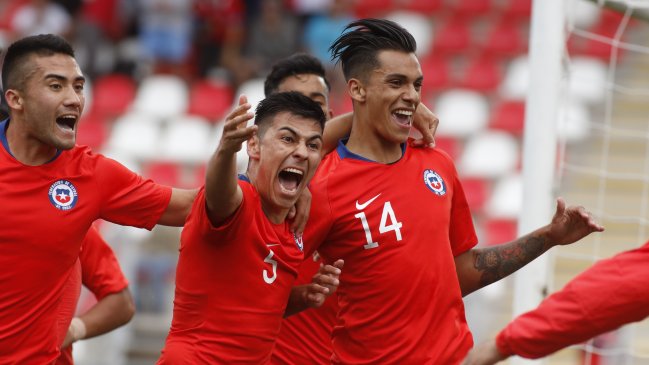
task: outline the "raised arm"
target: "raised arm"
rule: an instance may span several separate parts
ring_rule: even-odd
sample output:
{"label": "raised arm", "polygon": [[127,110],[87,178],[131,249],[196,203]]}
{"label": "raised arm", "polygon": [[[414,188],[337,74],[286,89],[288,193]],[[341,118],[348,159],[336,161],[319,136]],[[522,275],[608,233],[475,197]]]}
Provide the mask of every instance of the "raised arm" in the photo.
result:
{"label": "raised arm", "polygon": [[494,340],[490,340],[478,346],[470,352],[464,364],[469,365],[492,365],[512,355],[517,355],[527,358],[536,358],[543,357],[568,346],[579,343],[629,323],[639,321],[649,316],[649,292],[647,288],[649,281],[649,273],[646,269],[646,258],[649,253],[649,243],[643,247],[622,253],[612,258],[600,261],[573,279],[561,290],[553,294],[542,302],[539,307],[516,318],[501,331]]}
{"label": "raised arm", "polygon": [[198,191],[197,189],[181,189],[173,188],[172,191],[170,201],[166,209],[163,213],[157,224],[180,227],[184,225],[186,218],[190,211],[193,203]]}
{"label": "raised arm", "polygon": [[242,202],[243,194],[237,182],[236,154],[241,148],[243,143],[255,134],[257,130],[256,124],[247,128],[246,124],[254,115],[248,111],[251,106],[247,101],[246,97],[242,95],[239,99],[238,105],[226,118],[220,143],[207,165],[205,192],[207,213],[212,224],[217,225],[233,214]]}
{"label": "raised arm", "polygon": [[470,250],[460,255],[455,258],[456,268],[463,296],[508,276],[536,258],[555,245],[563,245],[572,243],[577,241],[593,232],[600,232],[605,229],[596,223],[589,213],[582,207],[566,207],[564,200],[560,197],[557,201],[557,208],[551,223],[511,242],[495,246]]}

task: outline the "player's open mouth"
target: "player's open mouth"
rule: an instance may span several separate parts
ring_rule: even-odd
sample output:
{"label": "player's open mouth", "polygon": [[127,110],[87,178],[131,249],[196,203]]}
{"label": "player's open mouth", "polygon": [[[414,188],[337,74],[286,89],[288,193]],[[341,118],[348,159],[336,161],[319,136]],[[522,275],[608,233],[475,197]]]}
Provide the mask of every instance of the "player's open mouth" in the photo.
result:
{"label": "player's open mouth", "polygon": [[76,115],[68,114],[64,115],[62,115],[56,118],[56,122],[57,124],[62,130],[67,131],[74,131],[75,126],[78,118]]}
{"label": "player's open mouth", "polygon": [[278,175],[279,183],[280,186],[283,191],[290,193],[296,192],[304,176],[304,172],[296,168],[290,168],[286,168],[280,171]]}
{"label": "player's open mouth", "polygon": [[396,122],[401,125],[410,127],[409,126],[412,124],[412,120],[413,110],[399,109],[393,112],[392,115]]}

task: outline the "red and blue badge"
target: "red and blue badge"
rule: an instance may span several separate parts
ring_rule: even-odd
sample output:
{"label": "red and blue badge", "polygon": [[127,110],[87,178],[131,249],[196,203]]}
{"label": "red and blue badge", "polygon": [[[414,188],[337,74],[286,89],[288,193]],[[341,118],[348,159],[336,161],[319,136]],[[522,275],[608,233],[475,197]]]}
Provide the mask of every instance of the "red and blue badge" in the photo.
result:
{"label": "red and blue badge", "polygon": [[293,235],[295,243],[300,251],[303,251],[304,247],[303,240],[303,235],[294,233]]}
{"label": "red and blue badge", "polygon": [[439,174],[432,170],[428,169],[424,171],[423,176],[425,185],[434,193],[437,195],[442,196],[446,194],[446,187],[444,181]]}
{"label": "red and blue badge", "polygon": [[62,210],[69,210],[73,208],[76,204],[78,200],[78,196],[77,191],[73,184],[69,181],[65,180],[58,180],[51,185],[48,193],[50,201],[55,208]]}

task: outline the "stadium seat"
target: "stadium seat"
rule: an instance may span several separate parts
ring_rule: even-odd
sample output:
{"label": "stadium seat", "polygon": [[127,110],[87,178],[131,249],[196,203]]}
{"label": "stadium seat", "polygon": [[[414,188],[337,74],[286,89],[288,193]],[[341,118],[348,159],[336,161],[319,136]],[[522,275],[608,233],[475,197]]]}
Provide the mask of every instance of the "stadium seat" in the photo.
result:
{"label": "stadium seat", "polygon": [[203,117],[212,122],[216,122],[225,117],[233,104],[234,93],[231,87],[226,83],[207,80],[200,80],[192,85],[190,91],[190,99],[187,113],[191,115],[195,115]]}
{"label": "stadium seat", "polygon": [[144,163],[142,169],[142,176],[151,179],[157,183],[163,185],[177,187],[184,187],[182,183],[182,166],[174,162],[162,161],[154,161],[150,162]]}
{"label": "stadium seat", "polygon": [[393,0],[354,0],[354,14],[357,18],[362,19],[360,18],[382,17],[393,9]]}
{"label": "stadium seat", "polygon": [[522,33],[520,25],[506,18],[505,19],[494,23],[486,30],[485,37],[480,46],[484,53],[491,56],[511,58],[511,57],[527,52],[527,37]]}
{"label": "stadium seat", "polygon": [[434,14],[441,11],[445,8],[444,0],[428,0],[424,1],[418,0],[401,0],[399,6],[405,10],[417,12],[427,16]]}
{"label": "stadium seat", "polygon": [[483,222],[483,238],[480,242],[488,246],[501,244],[509,242],[517,238],[517,229],[518,223],[516,219],[499,218],[501,219],[489,219],[485,222]]}
{"label": "stadium seat", "polygon": [[513,100],[511,101],[503,101],[499,103],[493,108],[489,123],[490,129],[501,130],[509,133],[518,137],[522,137],[524,131],[525,113],[525,101]]}
{"label": "stadium seat", "polygon": [[444,89],[447,89],[453,86],[452,71],[449,65],[449,59],[444,57],[440,57],[434,54],[429,54],[429,56],[424,58],[420,58],[421,67],[424,78],[422,87],[422,91],[424,94],[424,98],[427,99],[431,93],[434,93]]}
{"label": "stadium seat", "polygon": [[531,17],[532,5],[532,0],[504,0],[501,7],[500,12],[502,15],[504,17],[515,20],[527,20]]}
{"label": "stadium seat", "polygon": [[462,176],[471,177],[492,178],[496,178],[515,171],[519,162],[519,148],[517,140],[511,135],[507,133],[498,131],[488,131],[476,135],[467,141],[463,151],[458,168]]}
{"label": "stadium seat", "polygon": [[440,122],[437,132],[440,136],[449,136],[459,138],[464,138],[477,133],[483,130],[487,124],[489,112],[489,105],[485,97],[478,93],[473,91],[461,89],[452,89],[441,94],[438,98],[434,109],[440,120]]}
{"label": "stadium seat", "polygon": [[465,53],[472,45],[472,40],[470,28],[464,20],[450,19],[440,26],[434,28],[433,47],[432,52],[438,55],[443,55],[448,54],[453,55]]}
{"label": "stadium seat", "polygon": [[495,185],[492,193],[485,207],[486,215],[492,218],[507,219],[517,220],[522,211],[523,187],[522,176],[516,172],[499,179]]}
{"label": "stadium seat", "polygon": [[110,133],[108,126],[104,118],[100,115],[88,113],[83,115],[80,120],[77,129],[77,133],[76,144],[89,146],[93,151],[98,152],[104,145]]}
{"label": "stadium seat", "polygon": [[264,91],[264,78],[253,78],[255,79],[250,79],[241,84],[237,90],[232,106],[238,105],[238,95],[245,95],[251,105],[251,109],[250,110],[254,112],[256,108],[258,103],[265,98]]}
{"label": "stadium seat", "polygon": [[202,164],[207,162],[213,150],[211,148],[210,139],[212,132],[212,126],[206,119],[198,116],[180,116],[171,120],[167,128],[162,132],[160,143],[160,155],[164,160],[193,164]]}
{"label": "stadium seat", "polygon": [[423,58],[428,55],[432,45],[433,33],[433,29],[432,24],[429,18],[420,13],[405,11],[397,11],[386,15],[386,18],[400,24],[410,32],[415,39],[417,46],[417,54],[419,58]]}
{"label": "stadium seat", "polygon": [[120,154],[140,161],[158,158],[159,154],[160,124],[154,116],[146,114],[132,112],[119,117],[114,123],[111,134],[108,141],[108,148]]}
{"label": "stadium seat", "polygon": [[484,208],[485,204],[489,197],[491,188],[489,180],[487,179],[472,177],[474,178],[462,178],[461,181],[467,201],[471,210],[474,214],[482,212]]}
{"label": "stadium seat", "polygon": [[460,142],[456,138],[445,136],[435,135],[435,142],[436,148],[440,149],[447,153],[454,161],[460,156],[462,147]]}
{"label": "stadium seat", "polygon": [[587,1],[570,1],[566,12],[569,16],[568,21],[573,24],[576,28],[584,30],[589,29],[597,23],[600,17],[601,11],[600,7],[595,3],[591,3]]}
{"label": "stadium seat", "polygon": [[499,88],[499,95],[505,99],[516,100],[525,100],[529,88],[530,78],[529,64],[527,56],[519,56],[511,61],[506,69],[504,78]]}
{"label": "stadium seat", "polygon": [[467,19],[474,18],[478,16],[483,16],[488,14],[492,9],[492,0],[461,0],[457,1],[453,1],[448,3],[448,5],[454,13],[456,17],[461,17]]}
{"label": "stadium seat", "polygon": [[490,93],[497,89],[501,82],[502,78],[502,72],[499,64],[491,57],[484,56],[474,58],[468,62],[462,74],[460,82],[460,86],[469,89],[486,93]]}
{"label": "stadium seat", "polygon": [[114,118],[126,112],[131,105],[135,97],[136,89],[135,83],[129,76],[118,74],[110,74],[97,79],[93,88],[93,100],[92,112],[100,115]]}
{"label": "stadium seat", "polygon": [[570,70],[569,79],[569,92],[570,96],[578,101],[586,102],[592,105],[602,102],[606,93],[607,87],[607,67],[602,61],[587,57],[574,57],[571,61],[569,69]]}
{"label": "stadium seat", "polygon": [[559,137],[565,139],[567,143],[583,141],[590,134],[591,120],[589,109],[581,103],[574,101],[572,101],[560,109],[558,118],[557,131]]}
{"label": "stadium seat", "polygon": [[189,96],[188,87],[184,80],[176,76],[170,75],[153,75],[146,78],[141,82],[136,94],[134,105],[134,110],[138,112],[155,116],[162,120],[180,115],[186,112],[189,100]]}

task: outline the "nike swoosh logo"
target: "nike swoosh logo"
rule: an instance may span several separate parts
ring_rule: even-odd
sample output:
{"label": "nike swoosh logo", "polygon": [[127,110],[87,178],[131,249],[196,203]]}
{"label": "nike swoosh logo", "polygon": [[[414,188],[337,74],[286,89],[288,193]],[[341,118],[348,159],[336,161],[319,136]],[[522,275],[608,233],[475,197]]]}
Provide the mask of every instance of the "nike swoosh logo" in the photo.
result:
{"label": "nike swoosh logo", "polygon": [[380,193],[378,194],[369,200],[362,204],[359,204],[358,199],[356,202],[356,209],[358,210],[362,210],[364,209],[382,194]]}

